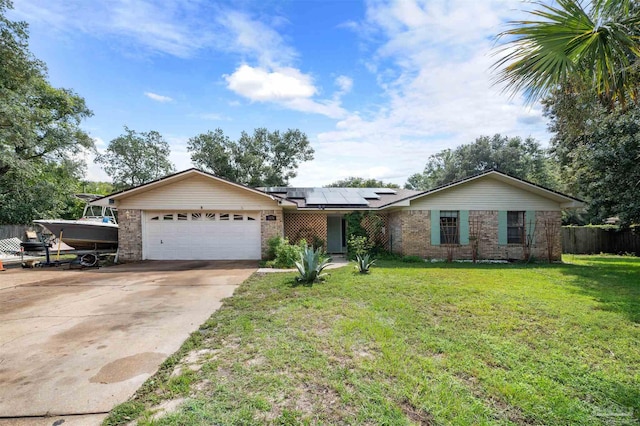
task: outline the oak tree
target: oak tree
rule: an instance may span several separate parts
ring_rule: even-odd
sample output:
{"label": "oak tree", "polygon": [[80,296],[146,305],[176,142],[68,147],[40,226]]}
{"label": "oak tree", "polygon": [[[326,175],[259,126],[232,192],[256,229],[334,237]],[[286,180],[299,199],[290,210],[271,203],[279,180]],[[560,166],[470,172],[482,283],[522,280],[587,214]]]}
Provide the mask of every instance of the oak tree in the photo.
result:
{"label": "oak tree", "polygon": [[96,155],[95,162],[101,165],[113,180],[114,189],[119,190],[126,189],[146,183],[164,176],[175,171],[175,167],[169,158],[170,154],[170,146],[157,131],[137,132],[124,126],[125,133],[110,141],[105,151]]}
{"label": "oak tree", "polygon": [[211,172],[216,175],[238,183],[254,187],[265,186],[286,186],[297,174],[297,170],[301,163],[312,160],[314,152],[306,135],[298,129],[289,129],[285,132],[275,131],[269,131],[264,128],[256,128],[252,135],[243,131],[237,141],[231,140],[219,127],[217,130],[198,135],[189,139],[187,148],[191,155],[192,162],[195,166]]}

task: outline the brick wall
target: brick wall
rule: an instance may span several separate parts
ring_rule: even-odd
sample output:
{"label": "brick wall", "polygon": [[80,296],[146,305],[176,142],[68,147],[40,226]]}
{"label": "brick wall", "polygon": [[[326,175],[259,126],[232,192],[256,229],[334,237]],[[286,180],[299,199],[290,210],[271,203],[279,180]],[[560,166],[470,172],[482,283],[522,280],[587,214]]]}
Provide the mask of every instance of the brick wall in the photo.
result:
{"label": "brick wall", "polygon": [[134,209],[118,209],[118,222],[119,226],[118,237],[118,242],[119,262],[125,263],[138,261],[142,260],[142,211]]}
{"label": "brick wall", "polygon": [[[392,238],[393,252],[405,255],[414,255],[428,258],[447,259],[447,247],[442,245],[431,246],[431,224],[430,211],[405,210],[391,213],[389,220],[389,227]],[[498,211],[470,211],[469,216],[471,241],[475,236],[478,240],[478,259],[524,259],[524,248],[522,244],[516,244],[498,245]],[[560,260],[562,250],[560,229],[561,221],[561,213],[557,211],[537,211],[536,216],[536,223],[534,233],[533,243],[530,249],[534,258],[538,260],[546,260],[548,251],[546,227],[553,231],[551,236],[552,260]],[[453,259],[472,259],[472,244],[455,246],[453,250]]]}
{"label": "brick wall", "polygon": [[[498,246],[498,211],[474,210],[469,211],[470,231],[470,239],[475,236],[478,241],[478,259],[504,259],[507,254],[504,246]],[[459,258],[472,258],[471,248],[468,252],[468,257],[465,248],[462,248]]]}
{"label": "brick wall", "polygon": [[[263,259],[267,257],[268,247],[268,239],[278,236],[283,236],[283,214],[281,210],[266,210],[261,212],[261,254]],[[276,221],[267,221],[265,217],[269,215],[272,215],[276,217]]]}
{"label": "brick wall", "polygon": [[312,243],[312,239],[314,235],[322,239],[326,246],[327,238],[327,218],[326,214],[318,213],[293,213],[285,215],[284,220],[284,234],[286,238],[288,238],[290,243],[295,244],[301,239],[306,239],[308,243]]}
{"label": "brick wall", "polygon": [[[400,221],[401,233],[401,254],[406,255],[412,255],[424,257],[430,256],[428,251],[430,247],[430,212],[418,210],[405,210],[394,213],[398,217],[395,219]],[[394,246],[397,244],[394,240]]]}

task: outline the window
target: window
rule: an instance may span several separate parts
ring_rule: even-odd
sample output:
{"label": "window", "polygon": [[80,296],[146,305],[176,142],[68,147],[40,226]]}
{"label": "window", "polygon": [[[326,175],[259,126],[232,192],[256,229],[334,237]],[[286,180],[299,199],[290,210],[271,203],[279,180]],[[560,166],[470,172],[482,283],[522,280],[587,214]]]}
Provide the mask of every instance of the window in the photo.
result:
{"label": "window", "polygon": [[196,221],[201,220],[202,216],[201,213],[192,213],[191,216],[192,221]]}
{"label": "window", "polygon": [[247,220],[251,221],[255,221],[257,219],[253,218],[255,217],[247,216]]}
{"label": "window", "polygon": [[458,222],[459,215],[459,211],[440,211],[440,244],[459,244],[459,220]]}
{"label": "window", "polygon": [[152,216],[150,220],[154,221],[158,221],[159,220],[159,216],[154,216],[153,218]]}
{"label": "window", "polygon": [[187,219],[187,214],[179,213],[177,215],[177,220],[180,221],[186,221]]}
{"label": "window", "polygon": [[229,214],[220,214],[220,220],[223,221],[228,221],[229,219]]}
{"label": "window", "polygon": [[507,211],[507,244],[520,244],[524,242],[525,226],[525,211]]}
{"label": "window", "polygon": [[205,213],[205,219],[211,221],[215,220],[216,216],[216,214],[214,213]]}
{"label": "window", "polygon": [[233,216],[233,220],[236,221],[242,221],[243,219],[243,215],[241,214],[234,214]]}
{"label": "window", "polygon": [[166,221],[172,221],[173,219],[173,214],[166,214],[164,215],[163,216],[163,220]]}

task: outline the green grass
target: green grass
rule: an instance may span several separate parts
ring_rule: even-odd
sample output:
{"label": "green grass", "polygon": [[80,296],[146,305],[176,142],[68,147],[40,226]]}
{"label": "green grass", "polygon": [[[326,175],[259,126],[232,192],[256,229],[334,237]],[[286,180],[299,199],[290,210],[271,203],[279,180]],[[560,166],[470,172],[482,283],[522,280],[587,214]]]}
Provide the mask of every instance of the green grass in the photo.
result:
{"label": "green grass", "polygon": [[[137,415],[141,424],[181,425],[186,424],[452,424],[469,425],[486,424],[605,425],[636,424],[640,419],[640,258],[601,256],[569,256],[562,265],[527,265],[413,264],[380,261],[368,276],[354,273],[352,267],[333,270],[327,282],[309,287],[293,286],[293,274],[269,274],[250,278],[185,344],[138,393],[123,412]],[[184,370],[185,379],[171,378],[171,371],[190,350],[210,349],[206,360],[197,372]],[[155,421],[150,419],[153,405],[180,394],[189,397],[177,411]],[[109,424],[125,423],[116,409],[108,419]]]}

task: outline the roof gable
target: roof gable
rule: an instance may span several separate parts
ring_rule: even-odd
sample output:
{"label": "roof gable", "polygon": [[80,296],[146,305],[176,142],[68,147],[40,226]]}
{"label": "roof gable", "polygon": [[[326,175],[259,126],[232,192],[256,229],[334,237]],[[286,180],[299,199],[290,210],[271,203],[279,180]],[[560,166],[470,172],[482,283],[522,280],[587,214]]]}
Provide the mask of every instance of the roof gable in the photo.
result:
{"label": "roof gable", "polygon": [[[382,208],[401,207],[407,207],[415,204],[416,200],[426,200],[430,198],[434,198],[441,194],[454,192],[484,180],[484,181],[491,180],[531,194],[532,197],[539,199],[545,199],[559,206],[557,208],[579,208],[585,204],[581,200],[541,186],[509,175],[495,170],[490,170],[429,190],[420,193],[386,205]],[[495,204],[495,200],[488,199],[487,204]],[[484,194],[490,197],[494,194]],[[510,202],[513,206],[515,199]],[[512,191],[511,196],[515,195]],[[475,194],[482,196],[483,194]]]}
{"label": "roof gable", "polygon": [[209,173],[198,169],[193,168],[180,172],[135,187],[108,195],[93,201],[92,204],[103,205],[118,203],[129,198],[142,196],[144,194],[152,191],[154,192],[160,190],[165,187],[171,186],[188,179],[198,178],[203,181],[208,181],[217,186],[226,187],[236,193],[245,193],[264,198],[266,200],[275,201],[279,199],[256,189],[232,182]]}

